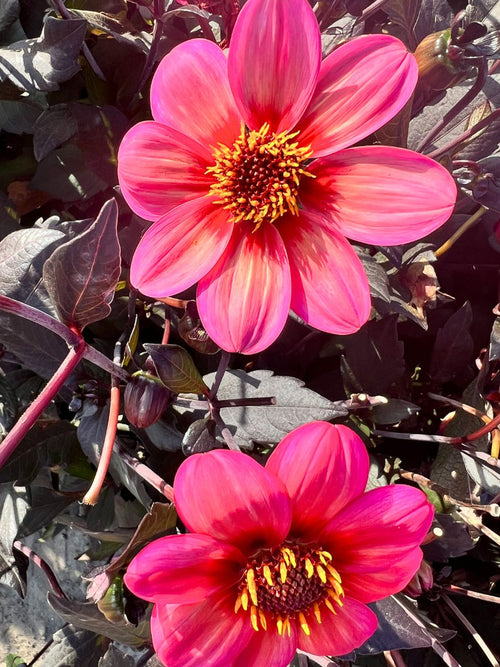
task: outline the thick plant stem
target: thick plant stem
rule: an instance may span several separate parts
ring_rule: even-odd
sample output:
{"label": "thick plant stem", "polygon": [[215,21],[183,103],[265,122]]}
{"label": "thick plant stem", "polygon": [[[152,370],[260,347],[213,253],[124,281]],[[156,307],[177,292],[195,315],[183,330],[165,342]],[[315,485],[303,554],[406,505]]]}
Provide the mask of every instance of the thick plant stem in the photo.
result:
{"label": "thick plant stem", "polygon": [[13,542],[13,548],[22,553],[26,556],[43,571],[47,578],[55,595],[60,598],[67,599],[65,594],[58,582],[54,573],[48,564],[30,548],[18,540]]}
{"label": "thick plant stem", "polygon": [[14,426],[5,438],[0,446],[0,468],[5,464],[25,436],[65,383],[73,370],[83,357],[85,349],[85,341],[81,337],[75,347],[71,348],[68,354],[54,375],[49,381],[42,391],[27,409]]}
{"label": "thick plant stem", "polygon": [[116,379],[112,377],[112,385],[110,395],[110,408],[106,432],[96,474],[90,488],[82,499],[82,504],[92,505],[96,504],[109,467],[115,439],[119,414],[120,404],[120,389]]}

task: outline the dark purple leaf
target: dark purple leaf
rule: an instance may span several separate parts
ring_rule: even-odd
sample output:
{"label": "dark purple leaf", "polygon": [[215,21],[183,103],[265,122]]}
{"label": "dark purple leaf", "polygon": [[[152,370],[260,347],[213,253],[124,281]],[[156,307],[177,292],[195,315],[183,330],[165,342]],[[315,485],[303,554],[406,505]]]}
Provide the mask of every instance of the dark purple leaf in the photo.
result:
{"label": "dark purple leaf", "polygon": [[490,338],[489,359],[492,360],[500,359],[500,317],[497,317],[493,325]]}
{"label": "dark purple leaf", "polygon": [[473,342],[470,332],[472,321],[472,310],[469,302],[465,302],[461,308],[450,317],[446,323],[438,332],[432,354],[430,369],[430,374],[435,382],[443,383],[450,381],[463,374],[464,364],[471,360],[473,351]]}
{"label": "dark purple leaf", "polygon": [[0,34],[4,32],[8,28],[16,21],[19,15],[19,0],[2,0],[0,7]]}
{"label": "dark purple leaf", "polygon": [[75,492],[61,493],[45,487],[32,487],[30,494],[31,505],[20,524],[17,532],[16,539],[20,539],[35,532],[47,525],[60,513],[73,502],[81,499],[83,492]]}
{"label": "dark purple leaf", "polygon": [[59,89],[59,83],[66,81],[79,71],[78,56],[84,40],[86,29],[86,22],[80,19],[62,20],[52,17],[48,17],[45,23],[42,34],[39,38],[19,41],[7,47],[0,48],[0,81],[9,80],[24,91],[31,93],[39,91],[50,91]]}
{"label": "dark purple leaf", "polygon": [[383,5],[383,9],[388,15],[391,21],[402,27],[405,31],[408,37],[408,46],[412,49],[416,47],[416,42],[413,29],[423,0],[390,0]]}
{"label": "dark purple leaf", "polygon": [[36,661],[38,663],[37,667],[94,667],[100,663],[100,658],[103,654],[106,648],[106,643],[100,635],[91,631],[75,629],[72,625],[66,625],[54,633],[51,644]]}
{"label": "dark purple leaf", "polygon": [[42,111],[42,107],[32,102],[20,99],[22,100],[0,100],[0,129],[14,134],[19,134],[26,133],[31,134],[36,120]]}
{"label": "dark purple leaf", "polygon": [[34,126],[33,146],[35,158],[40,161],[48,155],[53,149],[58,147],[73,136],[78,131],[78,125],[70,110],[66,104],[59,104],[51,107],[42,113],[38,118]]}
{"label": "dark purple leaf", "polygon": [[177,345],[165,345],[145,344],[144,348],[152,357],[158,376],[167,387],[174,393],[193,393],[204,394],[208,392],[208,388],[204,382],[189,353],[183,348]]}
{"label": "dark purple leaf", "polygon": [[117,225],[118,211],[116,201],[112,199],[105,203],[94,223],[81,234],[59,247],[44,265],[43,276],[45,285],[60,319],[67,325],[80,331],[89,324],[102,319],[110,313],[110,306],[120,274],[120,250],[117,234]]}

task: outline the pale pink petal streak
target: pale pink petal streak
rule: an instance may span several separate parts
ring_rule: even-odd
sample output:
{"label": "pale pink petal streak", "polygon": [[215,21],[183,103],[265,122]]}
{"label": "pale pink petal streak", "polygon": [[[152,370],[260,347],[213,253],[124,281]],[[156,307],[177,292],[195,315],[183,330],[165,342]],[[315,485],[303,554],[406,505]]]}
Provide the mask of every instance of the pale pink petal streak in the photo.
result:
{"label": "pale pink petal streak", "polygon": [[214,206],[210,199],[203,198],[191,201],[177,207],[151,226],[142,238],[133,256],[130,275],[132,284],[148,296],[156,297],[171,296],[180,292],[189,287],[210,270],[224,250],[230,238],[233,226],[229,221],[227,213],[222,208]]}
{"label": "pale pink petal streak", "polygon": [[311,326],[330,333],[349,334],[358,330],[369,318],[371,305],[368,281],[360,260],[340,232],[336,231],[333,225],[327,227],[322,217],[310,211],[302,210],[300,214],[300,219],[290,216],[279,224],[280,233],[283,238],[289,259],[292,283],[292,293],[291,308],[295,313]]}
{"label": "pale pink petal streak", "polygon": [[302,144],[311,145],[316,156],[325,155],[355,143],[378,129],[397,114],[411,96],[417,81],[418,69],[414,56],[408,52],[403,43],[394,37],[379,34],[359,36],[335,50],[322,62],[317,86],[310,103],[297,127],[301,131],[300,140]]}
{"label": "pale pink petal streak", "polygon": [[266,465],[266,469],[284,482],[293,505],[292,534],[302,537],[305,541],[314,540],[322,527],[350,502],[362,494],[365,489],[369,466],[368,454],[362,440],[351,430],[344,426],[320,421],[298,427],[288,434],[275,449]]}
{"label": "pale pink petal streak", "polygon": [[456,188],[453,178],[445,168],[430,158],[406,149],[380,146],[367,146],[347,149],[326,158],[322,158],[310,165],[310,170],[316,175],[316,179],[308,179],[303,192],[303,200],[308,207],[318,209],[331,219],[342,234],[354,240],[369,244],[386,245],[402,244],[422,238],[436,229],[447,220],[452,213],[456,197]]}
{"label": "pale pink petal streak", "polygon": [[286,321],[290,305],[290,277],[287,254],[275,226],[265,223],[254,232],[251,225],[241,223],[236,225],[232,238],[220,260],[207,275],[200,280],[197,293],[199,313],[207,332],[220,347],[227,351],[251,354],[265,349],[277,338]]}
{"label": "pale pink petal streak", "polygon": [[206,535],[187,534],[185,535],[171,535],[152,541],[137,554],[129,565],[124,580],[128,588],[137,596],[153,602],[172,603],[190,603],[203,601],[210,595],[224,590],[236,584],[245,563],[245,558],[237,548]]}
{"label": "pale pink petal streak", "polygon": [[247,644],[254,632],[244,614],[235,614],[233,608],[234,602],[233,595],[226,597],[211,597],[201,604],[164,605],[160,603],[155,605],[151,619],[151,629],[154,648],[160,660],[166,665],[174,667],[227,667],[231,664],[231,656],[236,656]]}
{"label": "pale pink petal streak", "polygon": [[302,632],[298,632],[298,649],[317,655],[333,655],[337,656],[344,655],[361,646],[376,630],[378,623],[377,618],[373,611],[353,598],[345,597],[343,607],[336,607],[336,614],[331,613],[324,605],[321,615],[322,622],[318,624],[312,611],[308,614],[307,618],[311,633],[309,637]]}
{"label": "pale pink petal streak", "polygon": [[191,139],[170,128],[152,121],[146,121],[133,126],[123,138],[118,153],[118,177],[122,193],[128,204],[135,213],[148,220],[156,220],[174,207],[184,202],[204,195],[208,191],[211,181],[204,173],[211,158],[209,152]]}
{"label": "pale pink petal streak", "polygon": [[267,121],[273,131],[289,130],[295,125],[310,100],[317,78],[321,57],[321,45],[320,34],[315,16],[306,0],[255,0],[244,4],[232,35],[228,59],[230,84],[237,104],[245,122],[252,129],[258,129]]}
{"label": "pale pink petal streak", "polygon": [[215,146],[220,142],[231,145],[240,133],[241,121],[229,85],[227,69],[227,59],[222,51],[215,43],[202,39],[195,39],[184,42],[176,47],[162,59],[154,75],[151,87],[151,108],[155,120],[174,128],[206,146]]}
{"label": "pale pink petal streak", "polygon": [[291,504],[282,483],[251,458],[238,452],[218,450],[214,452],[192,456],[183,463],[177,473],[174,486],[175,502],[180,517],[190,531],[205,534],[234,545],[243,550],[252,552],[261,547],[279,545],[289,531],[291,519]]}

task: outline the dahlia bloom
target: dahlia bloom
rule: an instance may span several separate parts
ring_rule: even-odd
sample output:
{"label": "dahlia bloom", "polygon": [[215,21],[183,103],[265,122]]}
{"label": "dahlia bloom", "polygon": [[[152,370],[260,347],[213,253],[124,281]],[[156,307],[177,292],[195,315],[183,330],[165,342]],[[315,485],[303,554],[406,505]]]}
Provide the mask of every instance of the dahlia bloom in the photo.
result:
{"label": "dahlia bloom", "polygon": [[164,537],[150,543],[132,561],[123,580],[134,594],[154,603],[151,621],[153,643],[159,659],[168,667],[261,667],[283,667],[291,661],[297,648],[316,655],[342,655],[361,645],[377,628],[377,617],[365,604],[401,590],[418,570],[422,556],[419,546],[431,523],[434,510],[420,490],[405,485],[381,487],[364,493],[370,461],[361,439],[347,427],[316,421],[293,430],[275,449],[264,468],[243,453],[221,450],[192,456],[180,466],[173,487],[178,514],[191,533]]}
{"label": "dahlia bloom", "polygon": [[197,38],[176,46],[160,63],[151,85],[151,107],[154,120],[136,124],[124,137],[118,155],[118,176],[125,200],[138,215],[154,222],[139,244],[132,261],[131,281],[142,293],[157,298],[174,295],[198,282],[197,298],[200,317],[210,337],[224,350],[251,354],[266,348],[281,332],[290,308],[308,324],[329,333],[346,334],[357,331],[370,314],[369,285],[361,263],[345,237],[368,244],[393,245],[413,241],[432,232],[449,217],[457,194],[451,174],[433,160],[409,150],[378,145],[346,148],[372,134],[399,112],[412,95],[418,76],[416,60],[399,40],[387,35],[365,35],[346,42],[321,62],[321,39],[316,19],[307,0],[248,0],[238,16],[227,56],[215,43]]}

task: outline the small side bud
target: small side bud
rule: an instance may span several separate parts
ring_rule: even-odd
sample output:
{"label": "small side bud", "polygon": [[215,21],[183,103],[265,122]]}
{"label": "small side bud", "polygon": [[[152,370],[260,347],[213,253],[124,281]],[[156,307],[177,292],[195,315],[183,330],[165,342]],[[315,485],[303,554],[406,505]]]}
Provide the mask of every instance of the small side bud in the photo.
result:
{"label": "small side bud", "polygon": [[172,394],[159,380],[143,375],[138,375],[131,378],[125,389],[124,396],[124,407],[125,415],[130,423],[139,428],[145,428],[151,425],[157,421],[170,402]]}

